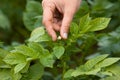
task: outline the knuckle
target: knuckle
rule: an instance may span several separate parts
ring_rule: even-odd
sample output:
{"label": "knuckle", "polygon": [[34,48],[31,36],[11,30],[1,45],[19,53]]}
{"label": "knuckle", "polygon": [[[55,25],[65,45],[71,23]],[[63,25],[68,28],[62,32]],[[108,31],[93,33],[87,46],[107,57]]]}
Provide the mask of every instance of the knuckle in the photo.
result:
{"label": "knuckle", "polygon": [[62,26],[66,28],[70,26],[70,24],[68,23],[66,23]]}
{"label": "knuckle", "polygon": [[50,0],[43,0],[42,3],[42,7],[45,7],[54,8],[55,6],[54,2]]}

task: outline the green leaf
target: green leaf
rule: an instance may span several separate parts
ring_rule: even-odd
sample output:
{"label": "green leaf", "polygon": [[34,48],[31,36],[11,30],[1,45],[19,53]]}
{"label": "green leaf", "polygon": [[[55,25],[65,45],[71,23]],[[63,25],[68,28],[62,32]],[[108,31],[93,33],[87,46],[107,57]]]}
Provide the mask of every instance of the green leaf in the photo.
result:
{"label": "green leaf", "polygon": [[23,21],[26,28],[30,31],[34,30],[36,27],[35,25],[34,27],[34,24],[37,19],[33,17],[37,16],[37,14],[35,13],[30,13],[24,12],[23,15]]}
{"label": "green leaf", "polygon": [[64,75],[64,78],[71,78],[73,76],[71,75],[74,71],[74,69],[72,69],[68,70]]}
{"label": "green leaf", "polygon": [[88,30],[89,28],[89,24],[91,20],[91,17],[90,19],[89,14],[88,14],[84,16],[80,19],[80,21],[79,25],[80,31],[84,32]]}
{"label": "green leaf", "polygon": [[53,49],[53,53],[51,54],[54,54],[59,60],[60,58],[63,54],[64,54],[65,50],[63,46],[55,46]]}
{"label": "green leaf", "polygon": [[21,75],[20,73],[15,74],[10,70],[12,69],[0,69],[0,80],[20,80],[22,76]]}
{"label": "green leaf", "polygon": [[120,78],[119,78],[115,76],[111,76],[113,77],[107,77],[99,80],[119,80]]}
{"label": "green leaf", "polygon": [[25,66],[21,71],[21,73],[26,73],[28,70],[30,66],[30,61],[28,61]]}
{"label": "green leaf", "polygon": [[96,68],[100,68],[109,66],[115,63],[120,60],[120,58],[109,58],[105,59],[96,65],[95,66]]}
{"label": "green leaf", "polygon": [[85,69],[88,70],[92,69],[96,64],[103,60],[107,57],[108,57],[108,54],[103,54],[105,55],[101,55],[87,61],[84,66],[85,66]]}
{"label": "green leaf", "polygon": [[14,72],[15,74],[19,72],[25,67],[27,63],[19,63],[21,64],[17,64],[14,69]]}
{"label": "green leaf", "polygon": [[11,68],[11,66],[7,64],[3,61],[4,60],[0,58],[0,68]]}
{"label": "green leaf", "polygon": [[97,68],[90,71],[84,73],[87,75],[95,75],[102,69],[99,68]]}
{"label": "green leaf", "polygon": [[[33,1],[29,0],[28,2],[27,0],[26,12],[24,12],[23,16],[23,20],[26,28],[31,31],[37,27],[40,27],[42,24],[42,18],[36,18],[36,16],[40,16],[42,13],[42,7],[40,3],[36,1]],[[38,22],[39,20],[39,24]],[[36,26],[36,24],[37,24],[37,25]]]}
{"label": "green leaf", "polygon": [[74,34],[75,37],[77,33],[78,35],[79,30],[79,27],[76,23],[72,22],[70,28],[70,32],[72,36]]}
{"label": "green leaf", "polygon": [[86,67],[82,66],[82,67],[81,69],[81,65],[79,69],[78,67],[76,70],[75,69],[71,75],[75,77],[82,75],[96,75],[101,69],[100,68],[92,69],[88,71],[81,70]]}
{"label": "green leaf", "polygon": [[32,65],[30,68],[29,74],[30,80],[39,80],[42,76],[44,72],[44,67],[39,63],[35,63],[37,64]]}
{"label": "green leaf", "polygon": [[0,28],[5,29],[10,29],[10,23],[6,15],[4,14],[3,13],[0,9]]}
{"label": "green leaf", "polygon": [[12,67],[11,72],[12,80],[21,80],[22,76],[22,74],[20,73],[16,73],[15,75],[14,70]]}
{"label": "green leaf", "polygon": [[38,27],[40,28],[36,28],[36,29],[32,31],[31,35],[28,41],[33,42],[40,42],[47,41],[51,41],[51,37],[46,33],[44,27]]}
{"label": "green leaf", "polygon": [[45,32],[44,27],[40,27],[35,29],[34,29],[31,34],[31,36],[35,36],[35,38],[36,38],[44,34],[45,34]]}
{"label": "green leaf", "polygon": [[39,14],[43,13],[42,12],[42,8],[39,7],[42,7],[40,3],[37,1],[33,1],[29,0],[28,2],[27,0],[26,11],[29,12],[35,12]]}
{"label": "green leaf", "polygon": [[102,11],[103,13],[103,10],[106,10],[107,12],[106,13],[108,12],[110,14],[109,11],[107,11],[107,10],[107,9],[111,9],[114,5],[112,4],[115,4],[107,0],[105,0],[101,2],[101,0],[95,0],[94,3],[93,5],[92,3],[92,10],[95,11]]}
{"label": "green leaf", "polygon": [[29,39],[30,42],[32,42],[39,38],[41,36],[45,34],[45,31],[43,27],[38,27],[40,28],[35,28],[37,29],[33,30]]}
{"label": "green leaf", "polygon": [[52,41],[51,37],[46,33],[47,34],[45,34],[41,36],[32,42],[41,42]]}
{"label": "green leaf", "polygon": [[106,28],[109,22],[110,22],[110,18],[98,18],[91,20],[91,17],[90,19],[89,14],[88,14],[84,16],[80,19],[80,25],[79,23],[80,29],[80,33],[83,33],[93,31],[98,31]]}
{"label": "green leaf", "polygon": [[0,80],[13,80],[11,75],[11,71],[9,70],[3,69],[1,70],[0,71]]}
{"label": "green leaf", "polygon": [[8,54],[11,53],[5,50],[1,49],[0,49],[0,57],[3,58]]}
{"label": "green leaf", "polygon": [[52,68],[55,61],[52,54],[50,54],[47,50],[47,52],[40,56],[40,62],[43,66]]}
{"label": "green leaf", "polygon": [[14,48],[16,49],[14,51],[22,54],[31,58],[36,59],[38,57],[38,53],[35,53],[34,50],[24,45],[22,45]]}
{"label": "green leaf", "polygon": [[28,46],[34,50],[34,52],[41,54],[43,54],[44,48],[38,43],[29,43]]}
{"label": "green leaf", "polygon": [[90,27],[89,31],[98,31],[106,28],[109,22],[110,22],[110,18],[97,18],[95,19],[90,22],[91,28]]}
{"label": "green leaf", "polygon": [[11,53],[7,55],[4,59],[5,62],[12,65],[15,64],[23,63],[26,62],[26,57],[24,55],[17,53]]}
{"label": "green leaf", "polygon": [[120,64],[115,64],[113,65],[112,65],[106,68],[106,71],[110,72],[116,77],[119,79],[120,79]]}
{"label": "green leaf", "polygon": [[42,24],[42,20],[43,18],[41,14],[40,16],[36,16],[35,18],[36,20],[34,24],[34,27],[38,27],[43,26]]}
{"label": "green leaf", "polygon": [[110,72],[106,71],[100,71],[100,72],[96,74],[98,76],[102,78],[106,76],[112,76],[114,75]]}
{"label": "green leaf", "polygon": [[5,63],[3,60],[8,54],[9,54],[11,53],[5,50],[1,49],[0,50],[0,68],[10,68],[11,66]]}

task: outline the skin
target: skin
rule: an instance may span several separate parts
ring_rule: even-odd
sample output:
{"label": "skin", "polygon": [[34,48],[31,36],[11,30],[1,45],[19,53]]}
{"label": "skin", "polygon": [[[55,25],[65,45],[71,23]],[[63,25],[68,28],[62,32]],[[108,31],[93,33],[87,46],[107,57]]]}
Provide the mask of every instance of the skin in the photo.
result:
{"label": "skin", "polygon": [[43,23],[46,28],[47,31],[50,36],[51,36],[53,41],[56,41],[57,39],[56,31],[57,32],[59,32],[62,39],[67,39],[69,30],[70,24],[74,16],[74,15],[79,8],[81,1],[82,0],[44,0],[42,1],[43,11]]}

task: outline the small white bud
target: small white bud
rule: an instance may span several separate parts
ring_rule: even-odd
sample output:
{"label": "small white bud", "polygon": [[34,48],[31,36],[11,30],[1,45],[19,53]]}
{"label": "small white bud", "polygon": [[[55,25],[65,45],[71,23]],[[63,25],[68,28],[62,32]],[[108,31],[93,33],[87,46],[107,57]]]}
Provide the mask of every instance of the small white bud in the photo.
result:
{"label": "small white bud", "polygon": [[56,39],[61,40],[61,36],[57,36],[59,37]]}

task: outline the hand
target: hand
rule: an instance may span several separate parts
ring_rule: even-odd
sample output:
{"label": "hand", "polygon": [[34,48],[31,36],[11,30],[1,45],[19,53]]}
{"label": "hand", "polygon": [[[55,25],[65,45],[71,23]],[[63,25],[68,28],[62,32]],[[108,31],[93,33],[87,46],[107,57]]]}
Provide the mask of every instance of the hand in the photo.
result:
{"label": "hand", "polygon": [[60,37],[61,35],[62,39],[67,39],[68,34],[69,30],[70,24],[74,16],[74,15],[79,8],[81,1],[82,0],[43,0],[42,4],[43,8],[43,23],[45,26],[48,33],[52,38],[53,41],[56,41],[57,39],[57,37],[56,32],[59,31],[60,33]]}

